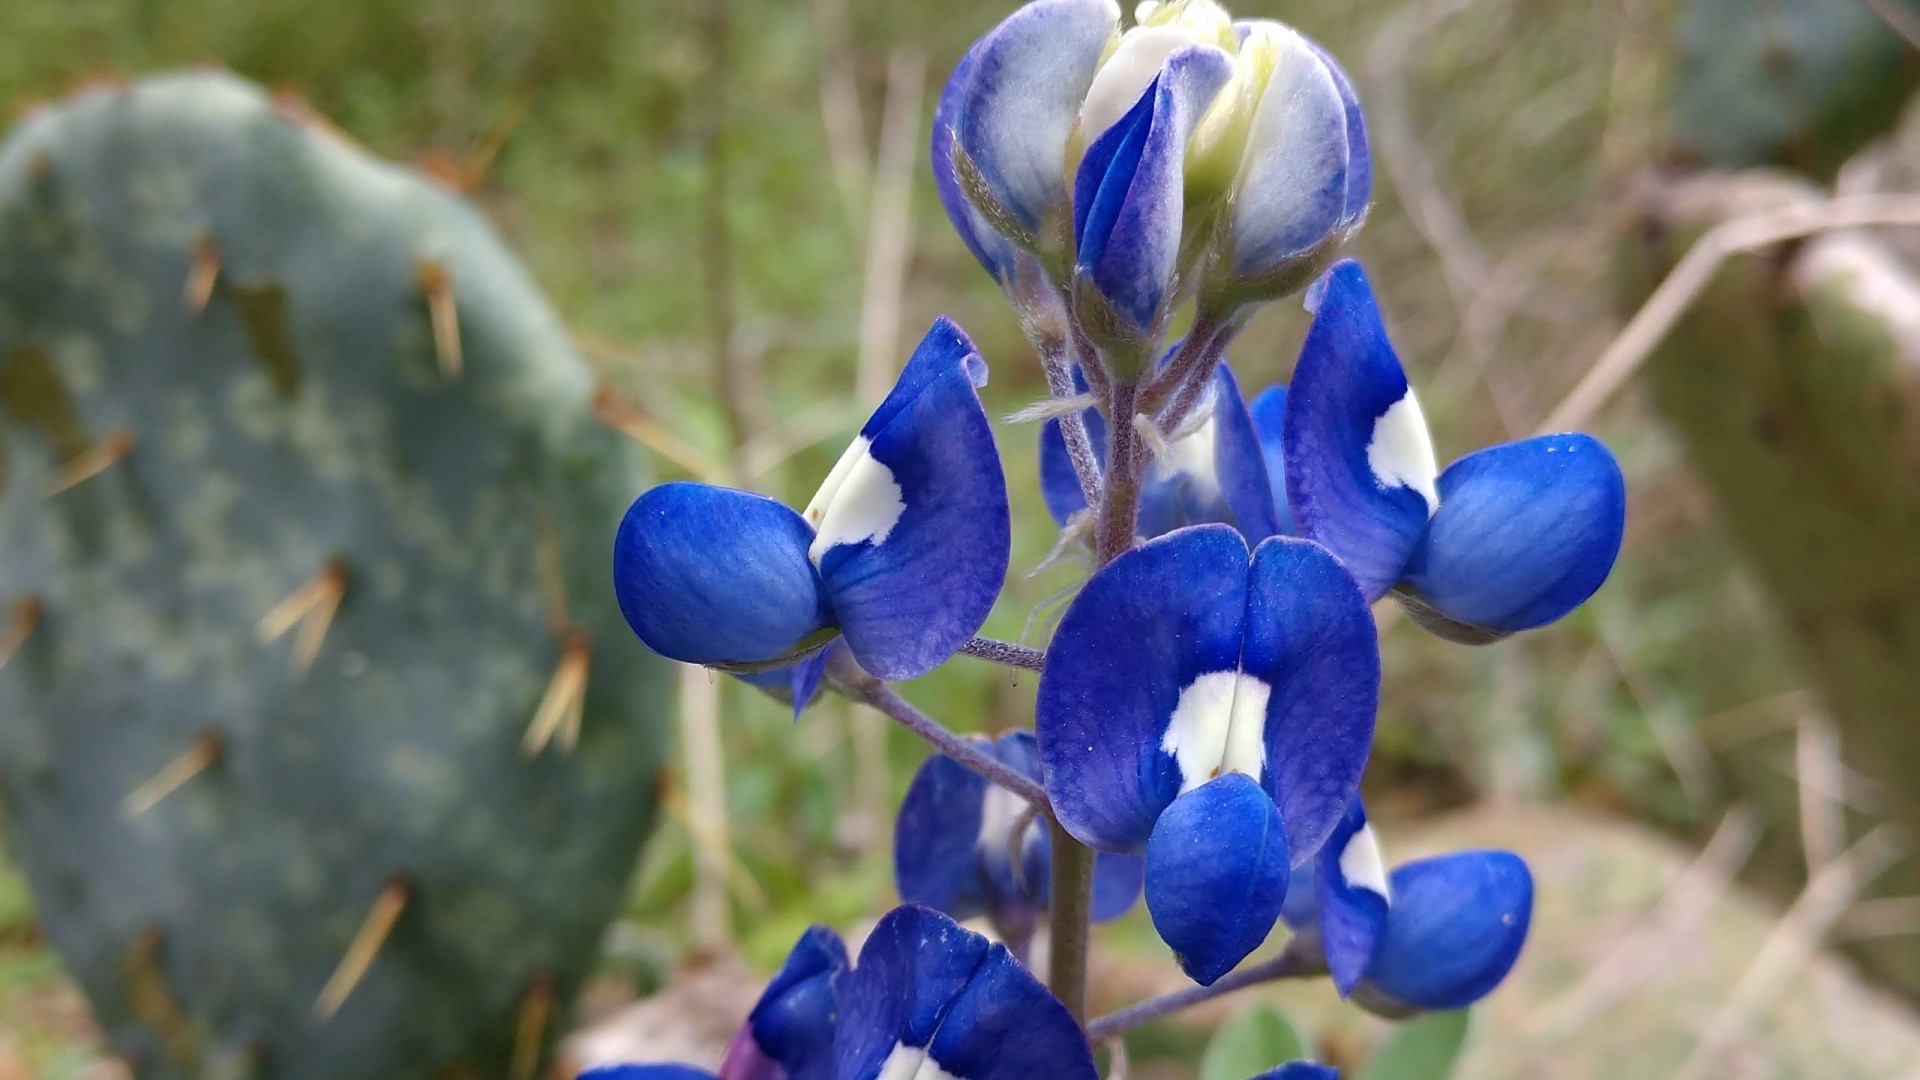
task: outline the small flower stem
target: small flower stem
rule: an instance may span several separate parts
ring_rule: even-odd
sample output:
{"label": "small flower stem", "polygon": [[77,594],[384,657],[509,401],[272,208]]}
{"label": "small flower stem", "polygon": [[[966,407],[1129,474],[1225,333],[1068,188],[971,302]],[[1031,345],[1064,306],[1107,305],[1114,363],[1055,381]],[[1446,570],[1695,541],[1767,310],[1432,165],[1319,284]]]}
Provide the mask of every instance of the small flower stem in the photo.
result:
{"label": "small flower stem", "polygon": [[850,697],[874,708],[931,744],[939,751],[993,783],[1005,788],[1035,806],[1050,813],[1050,803],[1040,784],[988,754],[972,741],[952,731],[902,698],[883,681],[862,669],[842,652],[829,662],[827,674],[831,684]]}
{"label": "small flower stem", "polygon": [[[1102,496],[1101,470],[1082,416],[1077,410],[1058,419],[1069,458],[1088,506],[1098,505]],[[1050,395],[1057,400],[1072,398],[1077,392],[1072,379],[1071,351],[1064,336],[1055,335],[1036,339],[1035,343],[1049,387]]]}
{"label": "small flower stem", "polygon": [[1050,821],[1050,834],[1049,988],[1079,1022],[1085,1020],[1093,877],[1095,853],[1070,835],[1057,821]]}
{"label": "small flower stem", "polygon": [[1162,436],[1171,438],[1204,395],[1228,345],[1241,329],[1237,323],[1202,321],[1196,324],[1168,364],[1148,385],[1142,396],[1140,411],[1152,415],[1158,412],[1157,423]]}
{"label": "small flower stem", "polygon": [[1138,382],[1116,383],[1112,394],[1112,413],[1108,425],[1109,437],[1105,497],[1101,503],[1096,536],[1098,563],[1104,565],[1131,548],[1136,531],[1140,492],[1139,487],[1138,434],[1132,422],[1138,404],[1139,386]]}
{"label": "small flower stem", "polygon": [[1251,986],[1284,979],[1308,977],[1321,974],[1290,948],[1273,959],[1230,973],[1209,986],[1196,986],[1145,1000],[1088,1022],[1085,1027],[1089,1041],[1096,1045],[1130,1030],[1191,1007]]}
{"label": "small flower stem", "polygon": [[975,637],[960,648],[962,653],[996,664],[1038,672],[1044,669],[1045,652],[1012,643],[989,638]]}

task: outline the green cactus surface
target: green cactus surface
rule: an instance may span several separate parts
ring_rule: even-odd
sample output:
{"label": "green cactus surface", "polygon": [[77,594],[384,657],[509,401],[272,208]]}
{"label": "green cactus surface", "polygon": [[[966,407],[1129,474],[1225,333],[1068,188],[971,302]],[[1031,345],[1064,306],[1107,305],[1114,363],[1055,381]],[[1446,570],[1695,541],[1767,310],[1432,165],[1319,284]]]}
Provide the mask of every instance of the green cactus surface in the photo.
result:
{"label": "green cactus surface", "polygon": [[667,672],[632,640],[612,600],[610,542],[625,504],[646,483],[636,447],[593,419],[593,382],[552,311],[476,210],[417,175],[374,160],[309,115],[229,75],[201,71],[94,89],[30,117],[0,148],[0,813],[49,938],[87,991],[110,1041],[143,1078],[531,1077],[620,902],[651,820],[666,732]]}

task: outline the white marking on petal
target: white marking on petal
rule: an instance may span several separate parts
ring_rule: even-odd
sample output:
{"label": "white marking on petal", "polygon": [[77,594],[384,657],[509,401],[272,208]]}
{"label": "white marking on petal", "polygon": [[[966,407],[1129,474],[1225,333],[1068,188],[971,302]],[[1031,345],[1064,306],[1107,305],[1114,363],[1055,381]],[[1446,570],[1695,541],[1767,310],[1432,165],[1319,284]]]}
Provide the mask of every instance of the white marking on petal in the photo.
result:
{"label": "white marking on petal", "polygon": [[1168,443],[1158,466],[1187,478],[1196,496],[1203,502],[1217,501],[1221,493],[1221,486],[1217,472],[1215,454],[1217,431],[1215,419],[1211,415],[1189,433]]}
{"label": "white marking on petal", "polygon": [[1097,72],[1082,106],[1080,124],[1085,142],[1089,145],[1117,122],[1136,105],[1169,56],[1180,48],[1195,44],[1198,40],[1180,26],[1137,27],[1126,33],[1114,53]]}
{"label": "white marking on petal", "polygon": [[961,1080],[947,1072],[929,1058],[926,1048],[909,1047],[898,1041],[879,1071],[876,1080]]}
{"label": "white marking on petal", "polygon": [[1181,795],[1229,772],[1241,772],[1259,781],[1265,765],[1264,727],[1270,688],[1263,681],[1237,671],[1218,671],[1200,675],[1181,692],[1161,744],[1162,751],[1174,757],[1182,775]]}
{"label": "white marking on petal", "polygon": [[808,554],[817,567],[826,552],[839,545],[872,541],[876,546],[885,542],[905,510],[902,490],[889,469],[871,456],[869,439],[857,437],[845,452],[803,514],[817,532]]}
{"label": "white marking on petal", "polygon": [[1430,434],[1421,408],[1410,386],[1405,395],[1391,406],[1377,419],[1366,451],[1369,467],[1383,488],[1407,487],[1417,491],[1427,503],[1429,516],[1437,511],[1439,503],[1436,485],[1438,470]]}
{"label": "white marking on petal", "polygon": [[1339,858],[1339,871],[1349,887],[1367,890],[1385,899],[1389,899],[1389,886],[1376,836],[1370,824],[1364,826],[1349,839]]}
{"label": "white marking on petal", "polygon": [[1024,800],[999,785],[988,782],[984,795],[981,813],[981,824],[976,843],[977,849],[984,852],[1010,852],[1010,840],[1013,826],[1028,807]]}

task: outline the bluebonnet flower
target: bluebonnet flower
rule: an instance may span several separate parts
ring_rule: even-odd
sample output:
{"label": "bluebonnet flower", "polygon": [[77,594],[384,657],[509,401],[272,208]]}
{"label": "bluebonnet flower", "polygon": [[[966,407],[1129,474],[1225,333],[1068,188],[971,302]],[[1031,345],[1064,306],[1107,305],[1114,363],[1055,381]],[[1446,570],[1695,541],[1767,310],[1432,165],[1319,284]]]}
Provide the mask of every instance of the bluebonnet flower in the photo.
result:
{"label": "bluebonnet flower", "polygon": [[1372,602],[1392,589],[1424,627],[1456,640],[1480,643],[1556,620],[1583,602],[1604,582],[1620,549],[1625,515],[1624,479],[1611,453],[1598,441],[1581,433],[1543,436],[1483,449],[1439,471],[1424,417],[1389,341],[1364,273],[1356,262],[1342,261],[1307,294],[1315,316],[1286,398],[1283,457],[1288,491],[1301,534],[1326,546],[1344,563]]}
{"label": "bluebonnet flower", "polygon": [[1532,910],[1533,880],[1523,860],[1505,851],[1466,851],[1407,863],[1386,874],[1378,843],[1357,797],[1310,867],[1297,873],[1284,917],[1310,945],[1317,943],[1339,990],[1378,1014],[1398,1018],[1418,1012],[1464,1008],[1490,993],[1509,973],[1526,939]]}
{"label": "bluebonnet flower", "polygon": [[1310,859],[1347,809],[1370,749],[1379,684],[1379,657],[1374,623],[1358,588],[1332,555],[1309,541],[1269,538],[1252,551],[1233,529],[1209,524],[1179,530],[1124,553],[1093,576],[1068,610],[1050,646],[1038,693],[1036,728],[1046,787],[1058,821],[1081,842],[1102,851],[1146,854],[1146,900],[1156,928],[1192,978],[1204,984],[1217,980],[1262,942],[1279,916],[1292,866]]}
{"label": "bluebonnet flower", "polygon": [[[726,1051],[717,1075],[720,1080],[834,1080],[833,1047],[839,1009],[838,984],[850,967],[846,947],[838,935],[826,927],[814,926],[802,934],[779,973],[772,979]],[[711,1080],[716,1074],[682,1064],[610,1066],[581,1073],[581,1080]]]}
{"label": "bluebonnet flower", "polygon": [[1312,1062],[1297,1061],[1288,1063],[1254,1077],[1249,1080],[1338,1080],[1339,1072],[1336,1068]]}
{"label": "bluebonnet flower", "polygon": [[[1018,844],[1019,864],[1016,868],[1013,832],[1028,805],[1013,793],[990,783],[948,756],[936,753],[921,766],[909,787],[899,813],[894,846],[895,878],[902,901],[933,907],[957,920],[985,915],[1017,952],[1031,936],[1048,898],[1050,843],[1044,819],[1031,817]],[[1141,890],[1145,864],[1138,856],[1102,853],[1096,863],[1092,916],[1097,922],[1119,917],[1132,907]],[[1026,732],[1010,732],[990,741],[977,736],[972,739],[998,760],[1037,781],[1042,777],[1034,736]]]}
{"label": "bluebonnet flower", "polygon": [[670,483],[645,492],[629,509],[615,541],[615,585],[623,614],[646,646],[673,659],[744,673],[812,662],[813,669],[789,674],[789,690],[800,703],[810,697],[829,645],[842,638],[859,665],[882,679],[910,679],[933,669],[970,639],[984,621],[1004,580],[1011,537],[1007,496],[990,424],[975,388],[986,383],[986,365],[960,328],[941,318],[922,341],[892,390],[836,464],[803,515],[761,495],[696,483]]}
{"label": "bluebonnet flower", "polygon": [[928,908],[906,904],[883,917],[865,943],[854,970],[840,983],[840,1020],[834,1044],[835,1080],[875,1080],[927,1076],[968,1080],[1098,1080],[1093,1058],[1082,1030],[1070,1014],[1007,950]]}
{"label": "bluebonnet flower", "polygon": [[[1142,482],[1137,532],[1149,539],[1188,525],[1214,523],[1234,525],[1250,544],[1281,533],[1280,518],[1273,485],[1256,420],[1242,396],[1233,373],[1224,362],[1215,369],[1210,399],[1196,407],[1195,417],[1168,444],[1166,454],[1150,466]],[[1041,433],[1040,470],[1043,499],[1056,522],[1065,528],[1072,516],[1086,509],[1085,498],[1072,467],[1058,420],[1048,420]],[[1087,409],[1082,416],[1104,469],[1105,422],[1097,410]]]}
{"label": "bluebonnet flower", "polygon": [[[838,938],[820,927],[809,932],[764,995],[721,1065],[717,1080],[894,1080],[901,1077],[937,1077],[955,1080],[1098,1080],[1091,1051],[1080,1027],[1067,1010],[1003,947],[928,908],[905,904],[882,917],[862,947],[857,964],[849,970]],[[715,1074],[682,1065],[624,1065],[585,1071],[579,1080],[711,1080]]]}

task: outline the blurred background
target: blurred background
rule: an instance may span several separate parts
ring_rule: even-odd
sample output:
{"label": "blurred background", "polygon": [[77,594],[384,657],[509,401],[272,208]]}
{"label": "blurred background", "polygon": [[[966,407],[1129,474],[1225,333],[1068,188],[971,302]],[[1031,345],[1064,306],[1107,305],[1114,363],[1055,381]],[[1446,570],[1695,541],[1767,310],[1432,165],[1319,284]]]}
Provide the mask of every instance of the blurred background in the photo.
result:
{"label": "blurred background", "polygon": [[[1379,0],[1242,0],[1235,14],[1284,19],[1323,42],[1355,76],[1374,138],[1377,204],[1357,243],[1445,460],[1559,420],[1605,438],[1629,476],[1629,537],[1611,582],[1565,622],[1477,650],[1448,645],[1388,617],[1378,750],[1365,787],[1391,863],[1441,847],[1508,846],[1528,856],[1539,879],[1539,917],[1520,971],[1481,1011],[1457,1076],[1920,1077],[1920,876],[1904,845],[1920,774],[1920,351],[1911,229],[1826,233],[1819,214],[1912,221],[1920,133],[1898,123],[1920,69],[1920,5],[1908,0]],[[933,316],[953,315],[993,365],[988,408],[1002,416],[1046,394],[1014,317],[953,234],[934,198],[926,150],[933,98],[956,58],[1007,6],[831,0],[328,0],[10,0],[0,12],[0,98],[18,117],[91,83],[214,64],[299,99],[373,154],[411,164],[478,204],[545,293],[603,388],[598,413],[644,446],[655,477],[723,480],[803,503]],[[668,758],[658,823],[575,1017],[578,1053],[670,1057],[714,1051],[798,932],[812,921],[852,928],[891,905],[890,817],[924,748],[835,700],[801,718],[740,683],[694,672],[676,679],[684,736]],[[42,933],[24,879],[0,863],[0,1079],[122,1076]],[[1015,500],[1014,573],[985,633],[1042,642],[1077,565],[1028,576],[1057,538],[1036,493],[1034,429],[998,430]],[[1029,723],[1034,682],[961,657],[905,693],[955,728],[985,731]],[[1722,222],[1787,206],[1784,244],[1702,265],[1674,320],[1622,329],[1690,246]],[[1109,1005],[1181,984],[1141,913],[1100,933],[1094,994]],[[1265,990],[1333,1061],[1363,1061],[1385,1030],[1316,988]],[[1306,322],[1296,305],[1273,304],[1230,352],[1248,392],[1288,377]],[[1135,1075],[1182,1077],[1233,1003],[1145,1031],[1131,1047]],[[1766,164],[1794,180],[1701,175]],[[597,663],[644,663],[623,641]],[[1816,263],[1814,249],[1843,238],[1854,246]]]}

